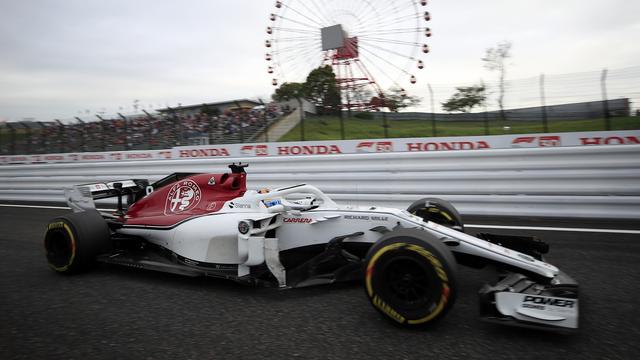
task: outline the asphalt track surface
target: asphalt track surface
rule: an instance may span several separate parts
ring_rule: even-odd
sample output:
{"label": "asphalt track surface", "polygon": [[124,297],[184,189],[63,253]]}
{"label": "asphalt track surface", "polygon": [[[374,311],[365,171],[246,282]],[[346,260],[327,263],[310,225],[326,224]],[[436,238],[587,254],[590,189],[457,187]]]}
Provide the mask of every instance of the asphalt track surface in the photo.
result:
{"label": "asphalt track surface", "polygon": [[[377,314],[369,304],[359,283],[281,291],[273,289],[253,288],[222,280],[193,278],[103,265],[89,273],[75,276],[63,276],[53,273],[46,264],[41,238],[47,221],[65,210],[12,208],[0,207],[0,359],[289,359],[585,359],[639,359],[640,353],[640,235],[562,231],[520,231],[496,230],[492,232],[537,235],[552,244],[547,260],[563,269],[581,284],[581,309],[580,330],[568,334],[502,326],[483,322],[478,317],[476,292],[489,275],[486,271],[461,268],[459,274],[459,297],[452,311],[435,327],[419,331],[398,328]],[[577,227],[607,226],[606,221],[599,224],[564,221],[554,223],[517,219],[512,224]],[[504,219],[464,219],[468,223],[506,224]],[[615,228],[640,229],[640,224],[623,222],[607,225]],[[471,228],[466,231],[473,234],[486,229]]]}

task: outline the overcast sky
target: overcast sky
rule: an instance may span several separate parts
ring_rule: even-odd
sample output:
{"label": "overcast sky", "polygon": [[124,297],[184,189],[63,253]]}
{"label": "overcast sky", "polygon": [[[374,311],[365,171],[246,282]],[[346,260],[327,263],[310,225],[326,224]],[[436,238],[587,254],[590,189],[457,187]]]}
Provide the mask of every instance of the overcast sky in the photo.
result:
{"label": "overcast sky", "polygon": [[[104,111],[110,115],[118,111],[130,113],[135,98],[144,109],[244,98],[268,98],[273,90],[264,57],[265,28],[269,23],[268,16],[274,9],[274,1],[268,0],[107,0],[1,0],[0,8],[0,120],[13,121],[29,118],[46,121],[55,118],[65,119]],[[428,41],[432,50],[425,58],[425,68],[413,93],[424,96],[427,84],[469,84],[496,76],[483,68],[480,60],[486,49],[506,39],[513,43],[513,58],[509,61],[508,75],[510,79],[533,77],[542,73],[553,74],[623,68],[640,65],[640,2],[628,0],[588,1],[581,0],[431,0],[429,6],[433,35]]]}

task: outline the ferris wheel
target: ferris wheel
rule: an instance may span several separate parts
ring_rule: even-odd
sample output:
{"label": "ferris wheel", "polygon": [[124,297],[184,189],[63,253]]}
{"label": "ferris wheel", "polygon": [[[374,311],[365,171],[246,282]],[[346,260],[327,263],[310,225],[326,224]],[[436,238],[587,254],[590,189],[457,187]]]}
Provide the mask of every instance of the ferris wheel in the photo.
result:
{"label": "ferris wheel", "polygon": [[425,40],[432,35],[427,25],[432,15],[426,10],[427,0],[284,0],[276,1],[266,29],[268,36],[265,41],[267,69],[273,86],[278,86],[286,82],[303,82],[312,70],[323,65],[330,65],[335,73],[337,85],[341,93],[343,108],[367,109],[384,107],[385,91],[393,87],[399,90],[402,95],[406,95],[407,87],[418,82],[419,76],[425,65],[423,58],[430,50]]}

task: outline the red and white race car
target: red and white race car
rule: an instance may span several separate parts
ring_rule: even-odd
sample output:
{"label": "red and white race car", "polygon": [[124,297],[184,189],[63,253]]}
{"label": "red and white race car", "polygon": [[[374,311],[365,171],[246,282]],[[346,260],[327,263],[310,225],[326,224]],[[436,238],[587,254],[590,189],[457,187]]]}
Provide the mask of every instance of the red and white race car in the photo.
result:
{"label": "red and white race car", "polygon": [[[246,165],[232,164],[230,172],[214,174],[175,173],[153,183],[139,179],[79,185],[66,190],[66,197],[74,213],[56,218],[49,222],[44,240],[47,260],[51,268],[60,273],[75,273],[88,269],[95,261],[193,276],[214,276],[252,284],[282,287],[297,287],[360,280],[373,307],[390,320],[409,327],[424,326],[442,318],[453,305],[457,294],[456,269],[458,263],[476,268],[490,266],[496,269],[496,281],[480,289],[481,315],[488,320],[552,328],[578,328],[578,284],[542,257],[548,250],[546,243],[530,237],[486,234],[476,237],[464,233],[461,217],[452,205],[444,200],[432,198],[417,200],[406,210],[373,206],[340,206],[314,186],[302,184],[277,189],[256,191],[246,189]],[[97,211],[93,200],[117,196],[118,208],[114,214]],[[127,210],[123,205],[123,198],[127,199]]]}

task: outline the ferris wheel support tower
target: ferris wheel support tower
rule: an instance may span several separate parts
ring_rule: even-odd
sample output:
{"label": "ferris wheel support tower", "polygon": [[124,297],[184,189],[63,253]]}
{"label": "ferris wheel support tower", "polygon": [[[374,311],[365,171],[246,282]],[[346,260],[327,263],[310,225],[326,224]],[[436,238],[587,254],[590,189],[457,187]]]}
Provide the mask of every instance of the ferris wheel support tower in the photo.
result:
{"label": "ferris wheel support tower", "polygon": [[382,104],[380,102],[376,103],[372,103],[370,95],[375,95],[379,99],[384,99],[384,94],[381,88],[375,80],[373,76],[359,58],[358,37],[349,37],[347,33],[340,24],[321,28],[322,50],[326,52],[325,63],[330,63],[336,75],[336,83],[343,99],[341,109],[352,110],[350,109],[363,110],[377,109]]}

